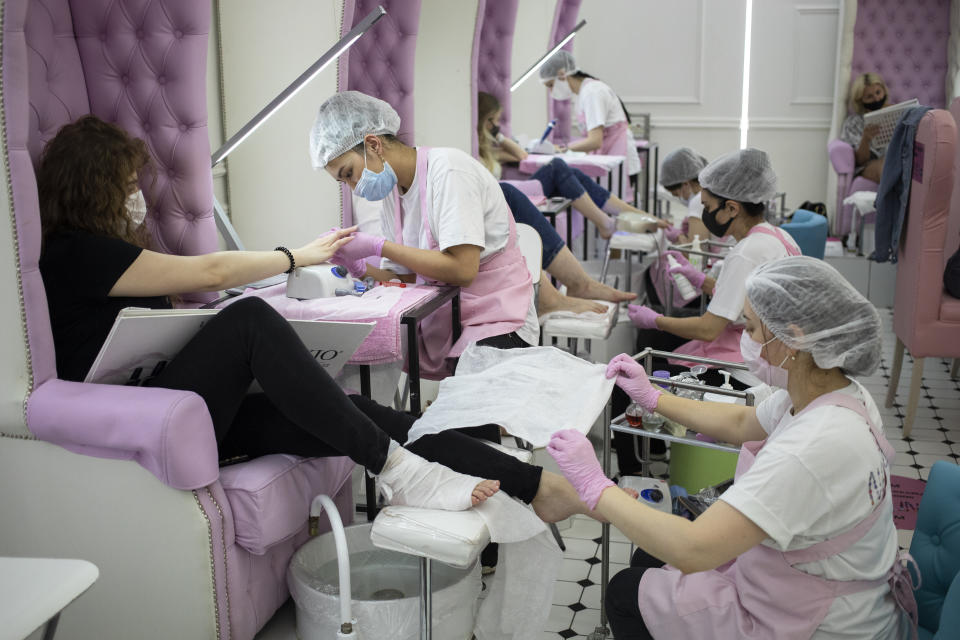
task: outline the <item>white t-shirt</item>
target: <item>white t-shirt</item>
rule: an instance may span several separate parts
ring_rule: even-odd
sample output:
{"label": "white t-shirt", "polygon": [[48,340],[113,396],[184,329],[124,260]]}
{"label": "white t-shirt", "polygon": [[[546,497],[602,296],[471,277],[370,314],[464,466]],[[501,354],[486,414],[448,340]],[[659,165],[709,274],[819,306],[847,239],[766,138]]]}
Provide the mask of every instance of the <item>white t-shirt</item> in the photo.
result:
{"label": "white t-shirt", "polygon": [[[754,232],[737,243],[725,257],[722,271],[717,282],[713,297],[706,310],[715,315],[723,317],[735,324],[744,324],[743,308],[746,297],[745,285],[747,277],[753,269],[760,265],[789,255],[783,243],[777,237],[761,232]],[[799,256],[800,251],[795,242],[787,232],[779,230],[783,237],[796,251]],[[764,222],[756,226],[774,229],[771,224]]]}
{"label": "white t-shirt", "polygon": [[[871,580],[882,578],[893,564],[899,546],[893,522],[889,467],[863,418],[848,408],[823,405],[794,418],[790,412],[792,404],[788,391],[780,389],[756,407],[757,418],[769,437],[752,465],[720,498],[742,513],[770,536],[761,544],[783,551],[802,549],[852,529],[880,503],[883,512],[865,536],[846,550],[823,561],[794,565],[805,573],[836,580]],[[887,583],[878,587],[836,599],[813,637],[818,640],[848,638],[892,639],[904,637],[906,616],[899,616]],[[870,394],[855,380],[841,391],[863,402],[882,434],[882,420]]]}
{"label": "white t-shirt", "polygon": [[[627,118],[619,99],[611,87],[601,81],[589,78],[585,78],[581,84],[580,91],[577,96],[578,108],[584,117],[586,129],[583,133],[585,135],[591,130],[599,126],[608,127],[620,122],[626,122]],[[627,133],[627,148],[626,153],[628,173],[634,175],[640,171],[640,160],[632,134],[628,128]]]}
{"label": "white t-shirt", "polygon": [[[428,154],[426,196],[430,204],[430,230],[441,251],[454,246],[469,244],[482,248],[480,258],[481,264],[505,248],[509,238],[509,218],[511,214],[498,182],[484,166],[463,151],[452,148],[431,148]],[[420,207],[419,178],[415,173],[411,187],[400,198],[402,210],[402,245],[431,250],[426,229],[422,223]],[[531,287],[531,299],[524,325],[516,331],[523,340],[534,346],[539,342],[539,324]],[[396,241],[395,224],[395,198],[391,195],[384,199],[381,214],[381,233],[389,240]],[[398,273],[411,273],[410,269],[384,258],[381,263],[382,268]]]}

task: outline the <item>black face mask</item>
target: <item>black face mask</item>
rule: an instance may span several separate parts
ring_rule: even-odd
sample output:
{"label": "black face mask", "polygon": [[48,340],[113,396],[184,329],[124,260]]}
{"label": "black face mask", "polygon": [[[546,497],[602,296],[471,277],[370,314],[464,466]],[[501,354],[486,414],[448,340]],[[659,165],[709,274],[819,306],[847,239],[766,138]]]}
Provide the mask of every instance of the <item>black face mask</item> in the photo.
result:
{"label": "black face mask", "polygon": [[863,102],[864,108],[868,111],[875,111],[879,109],[884,105],[886,99],[885,97],[875,102]]}
{"label": "black face mask", "polygon": [[722,224],[717,221],[717,213],[722,210],[727,201],[722,199],[721,202],[717,208],[710,212],[705,205],[702,215],[702,221],[704,225],[714,236],[722,238],[726,235],[728,229],[732,223],[734,218],[732,217],[725,223]]}
{"label": "black face mask", "polygon": [[498,125],[494,125],[494,126],[490,128],[489,132],[495,139],[499,134],[500,130],[500,126]]}

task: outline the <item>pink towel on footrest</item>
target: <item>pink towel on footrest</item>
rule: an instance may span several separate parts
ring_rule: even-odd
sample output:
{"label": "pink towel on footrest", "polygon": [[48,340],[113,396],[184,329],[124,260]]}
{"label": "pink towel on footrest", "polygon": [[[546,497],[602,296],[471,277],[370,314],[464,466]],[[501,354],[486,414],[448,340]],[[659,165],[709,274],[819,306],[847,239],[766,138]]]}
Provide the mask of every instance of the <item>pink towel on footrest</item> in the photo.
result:
{"label": "pink towel on footrest", "polygon": [[[364,322],[375,322],[376,326],[349,361],[348,364],[380,364],[402,360],[405,355],[402,351],[401,338],[403,332],[400,324],[401,316],[409,309],[434,295],[436,291],[435,287],[408,285],[402,291],[398,302],[391,307],[385,316],[345,318],[341,310],[335,319],[339,321]],[[331,319],[322,307],[323,301],[330,299],[302,300],[286,297],[286,282],[275,286],[258,289],[248,289],[241,295],[226,301],[222,307],[248,296],[255,296],[263,299],[287,319],[304,320],[326,320]]]}

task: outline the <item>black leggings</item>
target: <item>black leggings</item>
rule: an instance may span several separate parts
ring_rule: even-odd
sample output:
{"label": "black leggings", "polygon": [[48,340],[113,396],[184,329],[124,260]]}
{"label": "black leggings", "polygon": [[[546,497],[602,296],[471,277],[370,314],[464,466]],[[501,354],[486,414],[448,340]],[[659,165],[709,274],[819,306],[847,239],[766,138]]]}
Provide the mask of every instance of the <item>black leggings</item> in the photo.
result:
{"label": "black leggings", "polygon": [[606,591],[605,609],[614,637],[618,640],[652,640],[653,636],[648,631],[641,614],[638,598],[640,581],[643,574],[647,569],[662,567],[665,563],[638,548],[631,559],[630,568],[620,571],[611,579]]}
{"label": "black leggings", "polygon": [[[382,470],[391,438],[404,443],[415,418],[359,396],[347,396],[310,354],[286,320],[261,299],[252,297],[235,302],[211,318],[159,375],[148,383],[152,386],[192,391],[203,397],[212,418],[221,459],[241,456],[254,457],[277,452],[308,457],[346,456],[376,474]],[[499,481],[505,493],[529,503],[536,494],[542,469],[522,462],[456,430],[422,437],[408,449],[429,460],[438,462],[460,472]],[[254,379],[260,384],[264,393],[247,394]]]}

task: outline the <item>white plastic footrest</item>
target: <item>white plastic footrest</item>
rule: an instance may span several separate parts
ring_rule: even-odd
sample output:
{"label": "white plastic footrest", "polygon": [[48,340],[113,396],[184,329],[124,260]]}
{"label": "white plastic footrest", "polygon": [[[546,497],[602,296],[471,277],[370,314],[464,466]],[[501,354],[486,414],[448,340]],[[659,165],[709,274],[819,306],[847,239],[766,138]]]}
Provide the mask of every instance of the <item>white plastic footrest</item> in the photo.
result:
{"label": "white plastic footrest", "polygon": [[623,249],[641,252],[652,252],[656,250],[658,245],[658,241],[663,232],[659,230],[654,233],[635,233],[623,231],[617,231],[611,236],[609,244],[609,249]]}
{"label": "white plastic footrest", "polygon": [[545,336],[552,336],[603,340],[609,336],[618,316],[618,305],[612,302],[596,301],[608,307],[606,314],[583,313],[579,314],[572,314],[568,312],[554,312],[541,317],[541,324]]}
{"label": "white plastic footrest", "polygon": [[481,551],[490,542],[489,532],[482,518],[472,509],[461,511],[449,511],[406,506],[388,506],[381,511],[375,520],[370,534],[372,543],[377,547],[432,559],[463,569],[472,566]]}

